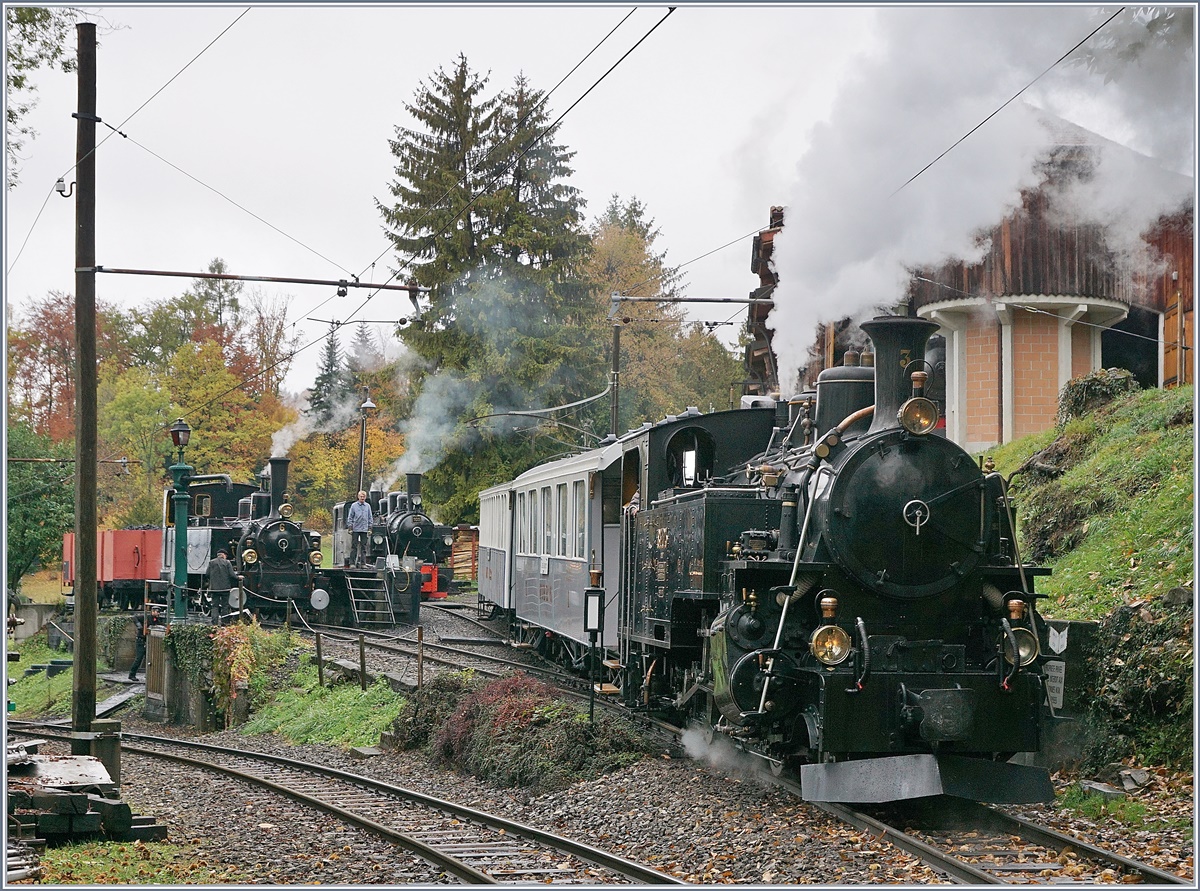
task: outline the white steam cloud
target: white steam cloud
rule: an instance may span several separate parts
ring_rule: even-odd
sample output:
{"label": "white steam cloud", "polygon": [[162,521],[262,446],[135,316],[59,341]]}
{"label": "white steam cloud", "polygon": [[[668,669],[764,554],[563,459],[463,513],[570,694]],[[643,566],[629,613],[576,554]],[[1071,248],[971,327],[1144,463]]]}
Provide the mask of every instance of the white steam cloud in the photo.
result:
{"label": "white steam cloud", "polygon": [[[775,237],[774,263],[780,278],[770,319],[783,387],[791,385],[819,324],[849,316],[857,320],[904,297],[909,268],[937,265],[948,260],[977,261],[988,246],[977,239],[1019,205],[1021,189],[1038,185],[1037,162],[1045,157],[1048,140],[1038,107],[1071,119],[1070,97],[1083,93],[1104,99],[1088,106],[1084,127],[1142,134],[1142,150],[1163,152],[1162,162],[1176,169],[1192,169],[1195,131],[1194,52],[1189,36],[1169,53],[1145,53],[1146,63],[1124,62],[1130,73],[1064,62],[926,170],[927,165],[1034,79],[1115,11],[1081,7],[990,7],[879,9],[880,43],[842,86],[828,120],[817,125],[796,169],[796,184],[786,201],[785,229]],[[1189,178],[1165,172],[1149,177],[1146,158],[1138,163],[1107,140],[1095,140],[1100,152],[1093,179],[1052,195],[1057,211],[1087,222],[1123,221],[1122,229],[1107,236],[1117,250],[1135,251],[1139,235],[1162,213],[1176,211],[1195,188]],[[1131,7],[1100,33],[1108,40],[1087,43],[1116,67],[1131,42],[1147,35]]]}
{"label": "white steam cloud", "polygon": [[290,449],[297,442],[316,432],[331,432],[342,431],[358,420],[362,401],[360,393],[335,404],[328,419],[320,423],[308,413],[309,405],[306,397],[300,405],[298,419],[273,433],[271,455],[275,457],[285,457]]}
{"label": "white steam cloud", "polygon": [[763,779],[758,772],[765,763],[760,758],[737,749],[729,739],[722,734],[715,734],[712,743],[706,741],[702,732],[694,727],[689,727],[681,734],[681,742],[687,755],[694,760],[708,764],[724,774],[737,776],[744,780]]}
{"label": "white steam cloud", "polygon": [[460,445],[476,435],[474,430],[461,425],[460,418],[465,409],[475,401],[480,388],[478,383],[466,381],[451,373],[444,372],[429,377],[425,381],[410,418],[401,423],[401,431],[405,437],[405,451],[394,463],[385,477],[376,481],[375,487],[387,492],[408,472],[425,472],[439,463],[452,445]]}

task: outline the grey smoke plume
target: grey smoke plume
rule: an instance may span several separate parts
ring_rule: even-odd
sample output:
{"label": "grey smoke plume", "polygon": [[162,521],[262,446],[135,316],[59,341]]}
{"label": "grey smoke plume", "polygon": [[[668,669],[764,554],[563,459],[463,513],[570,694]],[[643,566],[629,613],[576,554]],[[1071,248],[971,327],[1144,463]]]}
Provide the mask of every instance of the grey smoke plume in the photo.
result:
{"label": "grey smoke plume", "polygon": [[[543,306],[537,288],[525,289],[517,282],[486,271],[468,277],[478,283],[456,299],[455,323],[461,331],[474,337],[479,359],[470,378],[444,369],[430,375],[424,381],[410,418],[401,425],[407,448],[380,483],[385,490],[398,481],[405,472],[428,471],[439,463],[451,449],[472,447],[485,430],[498,436],[536,424],[535,419],[503,417],[505,412],[544,408],[553,405],[563,392],[578,383],[564,378],[582,373],[568,363],[553,368],[555,374],[539,381],[535,371],[550,339],[564,335],[554,324],[555,308]],[[469,426],[465,421],[468,416],[489,416]],[[513,372],[520,367],[521,377]]]}
{"label": "grey smoke plume", "polygon": [[[1037,185],[1036,162],[1044,155],[1048,139],[1034,106],[1072,116],[1064,104],[1084,90],[1095,100],[1081,124],[1093,130],[1156,128],[1159,135],[1143,141],[1146,147],[1173,151],[1172,163],[1194,152],[1194,90],[1178,70],[1195,70],[1190,38],[1169,61],[1159,57],[1124,80],[1120,75],[1122,42],[1132,40],[1139,28],[1113,30],[1113,45],[1095,44],[1101,62],[1113,66],[1113,79],[1105,85],[1103,66],[1060,65],[1014,102],[906,186],[907,181],[1075,45],[1104,19],[1087,7],[990,7],[879,9],[880,46],[842,87],[827,121],[815,126],[810,145],[798,162],[783,231],[776,237],[774,258],[780,281],[771,318],[782,381],[790,381],[803,362],[818,323],[848,316],[858,319],[903,297],[909,267],[937,265],[950,259],[977,261],[987,245],[977,242],[977,233],[1000,222],[1018,203],[1021,189]],[[1137,179],[1129,183],[1130,167],[1104,150],[1093,183],[1058,194],[1058,209],[1107,223],[1116,212],[1125,223],[1119,241],[1128,245],[1164,211],[1174,211],[1193,188],[1190,180],[1167,177],[1165,189]],[[1169,108],[1188,107],[1175,121],[1144,110],[1160,97]]]}
{"label": "grey smoke plume", "polygon": [[479,383],[464,380],[451,373],[440,373],[429,377],[425,381],[410,418],[401,423],[401,431],[405,436],[405,451],[394,463],[385,477],[376,483],[384,491],[388,491],[408,472],[425,472],[438,464],[452,445],[464,445],[476,435],[473,429],[462,426],[460,420],[462,414],[474,401],[479,391]]}
{"label": "grey smoke plume", "polygon": [[297,442],[316,432],[332,432],[344,430],[359,418],[359,413],[362,400],[358,393],[335,405],[330,416],[324,423],[320,423],[307,413],[309,406],[307,394],[303,398],[297,419],[274,433],[272,439],[272,456],[285,457],[292,446]]}

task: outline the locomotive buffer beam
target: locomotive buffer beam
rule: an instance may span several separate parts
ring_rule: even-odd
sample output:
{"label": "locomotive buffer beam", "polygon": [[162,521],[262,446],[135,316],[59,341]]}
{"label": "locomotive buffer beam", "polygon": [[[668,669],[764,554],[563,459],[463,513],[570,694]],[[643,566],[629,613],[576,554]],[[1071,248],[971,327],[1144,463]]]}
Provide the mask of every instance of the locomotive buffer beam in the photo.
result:
{"label": "locomotive buffer beam", "polygon": [[1040,803],[1054,800],[1054,791],[1048,772],[1043,768],[954,755],[913,754],[859,760],[801,765],[800,770],[803,798],[807,800],[853,803],[875,803],[938,795],[950,795],[984,802],[1003,803]]}

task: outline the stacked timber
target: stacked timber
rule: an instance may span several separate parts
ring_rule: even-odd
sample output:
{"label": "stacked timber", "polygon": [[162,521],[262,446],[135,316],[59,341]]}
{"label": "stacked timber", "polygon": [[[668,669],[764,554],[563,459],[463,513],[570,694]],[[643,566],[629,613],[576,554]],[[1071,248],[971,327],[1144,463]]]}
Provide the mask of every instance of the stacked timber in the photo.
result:
{"label": "stacked timber", "polygon": [[474,527],[464,524],[460,524],[454,528],[451,558],[451,563],[454,579],[460,581],[473,581],[477,578],[478,560],[478,546],[479,532],[478,527]]}

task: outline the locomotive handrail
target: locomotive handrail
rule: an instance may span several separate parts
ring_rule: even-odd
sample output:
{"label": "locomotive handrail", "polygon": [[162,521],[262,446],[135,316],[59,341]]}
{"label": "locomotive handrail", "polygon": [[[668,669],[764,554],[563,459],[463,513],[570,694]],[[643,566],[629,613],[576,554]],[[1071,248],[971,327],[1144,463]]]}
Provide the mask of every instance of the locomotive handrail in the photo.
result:
{"label": "locomotive handrail", "polygon": [[1009,489],[1007,482],[999,472],[994,471],[985,477],[985,479],[993,477],[1000,481],[1001,492],[1009,527],[1013,532],[1012,542],[1014,558],[1021,582],[1022,592],[1026,595],[1030,594],[1029,587],[1024,570],[1024,565],[1021,557],[1017,540],[1015,521],[1012,512],[1008,493]]}

